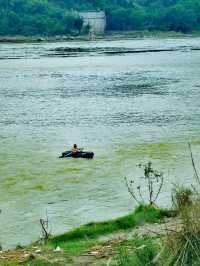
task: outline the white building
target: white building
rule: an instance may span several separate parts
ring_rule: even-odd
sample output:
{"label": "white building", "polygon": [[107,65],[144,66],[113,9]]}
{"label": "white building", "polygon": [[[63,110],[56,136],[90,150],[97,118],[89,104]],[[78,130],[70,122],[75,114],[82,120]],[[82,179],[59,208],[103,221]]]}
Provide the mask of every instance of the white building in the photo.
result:
{"label": "white building", "polygon": [[79,12],[80,17],[84,18],[83,19],[83,26],[85,26],[89,25],[90,27],[90,31],[94,33],[104,33],[106,26],[106,15],[104,11],[86,11],[84,12]]}

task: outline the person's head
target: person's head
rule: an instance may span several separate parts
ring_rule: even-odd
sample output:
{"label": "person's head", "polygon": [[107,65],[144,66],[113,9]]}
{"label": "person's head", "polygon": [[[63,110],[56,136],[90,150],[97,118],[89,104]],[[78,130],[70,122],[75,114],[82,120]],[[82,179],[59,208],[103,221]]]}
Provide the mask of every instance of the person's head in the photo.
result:
{"label": "person's head", "polygon": [[75,144],[72,146],[76,149],[77,148],[77,144]]}

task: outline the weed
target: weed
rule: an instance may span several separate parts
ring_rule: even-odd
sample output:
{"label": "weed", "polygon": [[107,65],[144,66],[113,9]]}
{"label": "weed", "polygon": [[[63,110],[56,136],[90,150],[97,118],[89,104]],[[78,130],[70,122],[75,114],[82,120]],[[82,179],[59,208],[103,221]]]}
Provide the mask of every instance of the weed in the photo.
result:
{"label": "weed", "polygon": [[168,235],[166,243],[166,248],[169,255],[169,259],[166,264],[170,266],[174,265],[187,266],[200,265],[200,203],[197,201],[188,206],[182,208],[180,213],[181,223],[178,230],[172,232]]}
{"label": "weed", "polygon": [[116,258],[116,265],[119,266],[154,266],[158,265],[154,260],[155,257],[157,252],[157,247],[154,242],[155,242],[153,238],[147,237],[137,237],[130,241],[126,241],[122,242],[120,248],[119,246],[118,254]]}
{"label": "weed", "polygon": [[[141,203],[145,204],[146,203],[146,199],[145,195],[148,194],[148,202],[147,204],[151,205],[155,205],[155,203],[162,189],[164,180],[164,176],[163,173],[156,170],[152,168],[152,164],[153,163],[149,162],[146,164],[140,164],[139,167],[143,169],[144,173],[144,176],[140,178],[140,181],[142,180],[142,186],[140,182],[139,181],[139,184],[135,184],[135,181],[133,180],[128,181],[126,177],[125,180],[128,191],[132,197],[137,203],[141,204]],[[148,191],[148,193],[145,192]]]}
{"label": "weed", "polygon": [[183,210],[186,207],[192,204],[192,197],[194,193],[190,188],[187,188],[183,186],[175,186],[172,191],[172,201],[174,209],[178,211],[179,212]]}

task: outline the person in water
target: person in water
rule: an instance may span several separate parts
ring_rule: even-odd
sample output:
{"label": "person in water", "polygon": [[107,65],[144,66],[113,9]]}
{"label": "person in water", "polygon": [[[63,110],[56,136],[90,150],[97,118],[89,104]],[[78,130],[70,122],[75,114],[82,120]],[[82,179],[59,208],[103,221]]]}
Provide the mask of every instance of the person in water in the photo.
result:
{"label": "person in water", "polygon": [[77,145],[78,144],[74,144],[71,151],[72,151],[72,154],[77,154],[80,150]]}

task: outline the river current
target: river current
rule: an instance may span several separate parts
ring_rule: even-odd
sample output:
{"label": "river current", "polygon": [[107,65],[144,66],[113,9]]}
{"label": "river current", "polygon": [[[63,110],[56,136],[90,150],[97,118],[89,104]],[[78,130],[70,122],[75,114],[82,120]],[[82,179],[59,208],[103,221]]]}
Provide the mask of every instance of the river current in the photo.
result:
{"label": "river current", "polygon": [[[171,188],[173,184],[190,184],[194,182],[187,142],[191,142],[196,164],[200,166],[200,38],[160,39],[147,39],[115,41],[46,43],[34,44],[0,44],[0,210],[0,242],[4,249],[29,243],[41,237],[39,220],[48,214],[53,234],[59,234],[87,222],[108,219],[123,215],[132,210],[135,204],[128,194],[123,177],[136,178],[142,174],[137,165],[142,162],[152,161],[155,168],[164,172],[165,180],[163,190],[158,202],[162,206],[171,206]],[[92,151],[96,154],[94,160],[74,159],[57,159],[61,152],[71,148],[72,143],[76,143],[87,151]]]}

